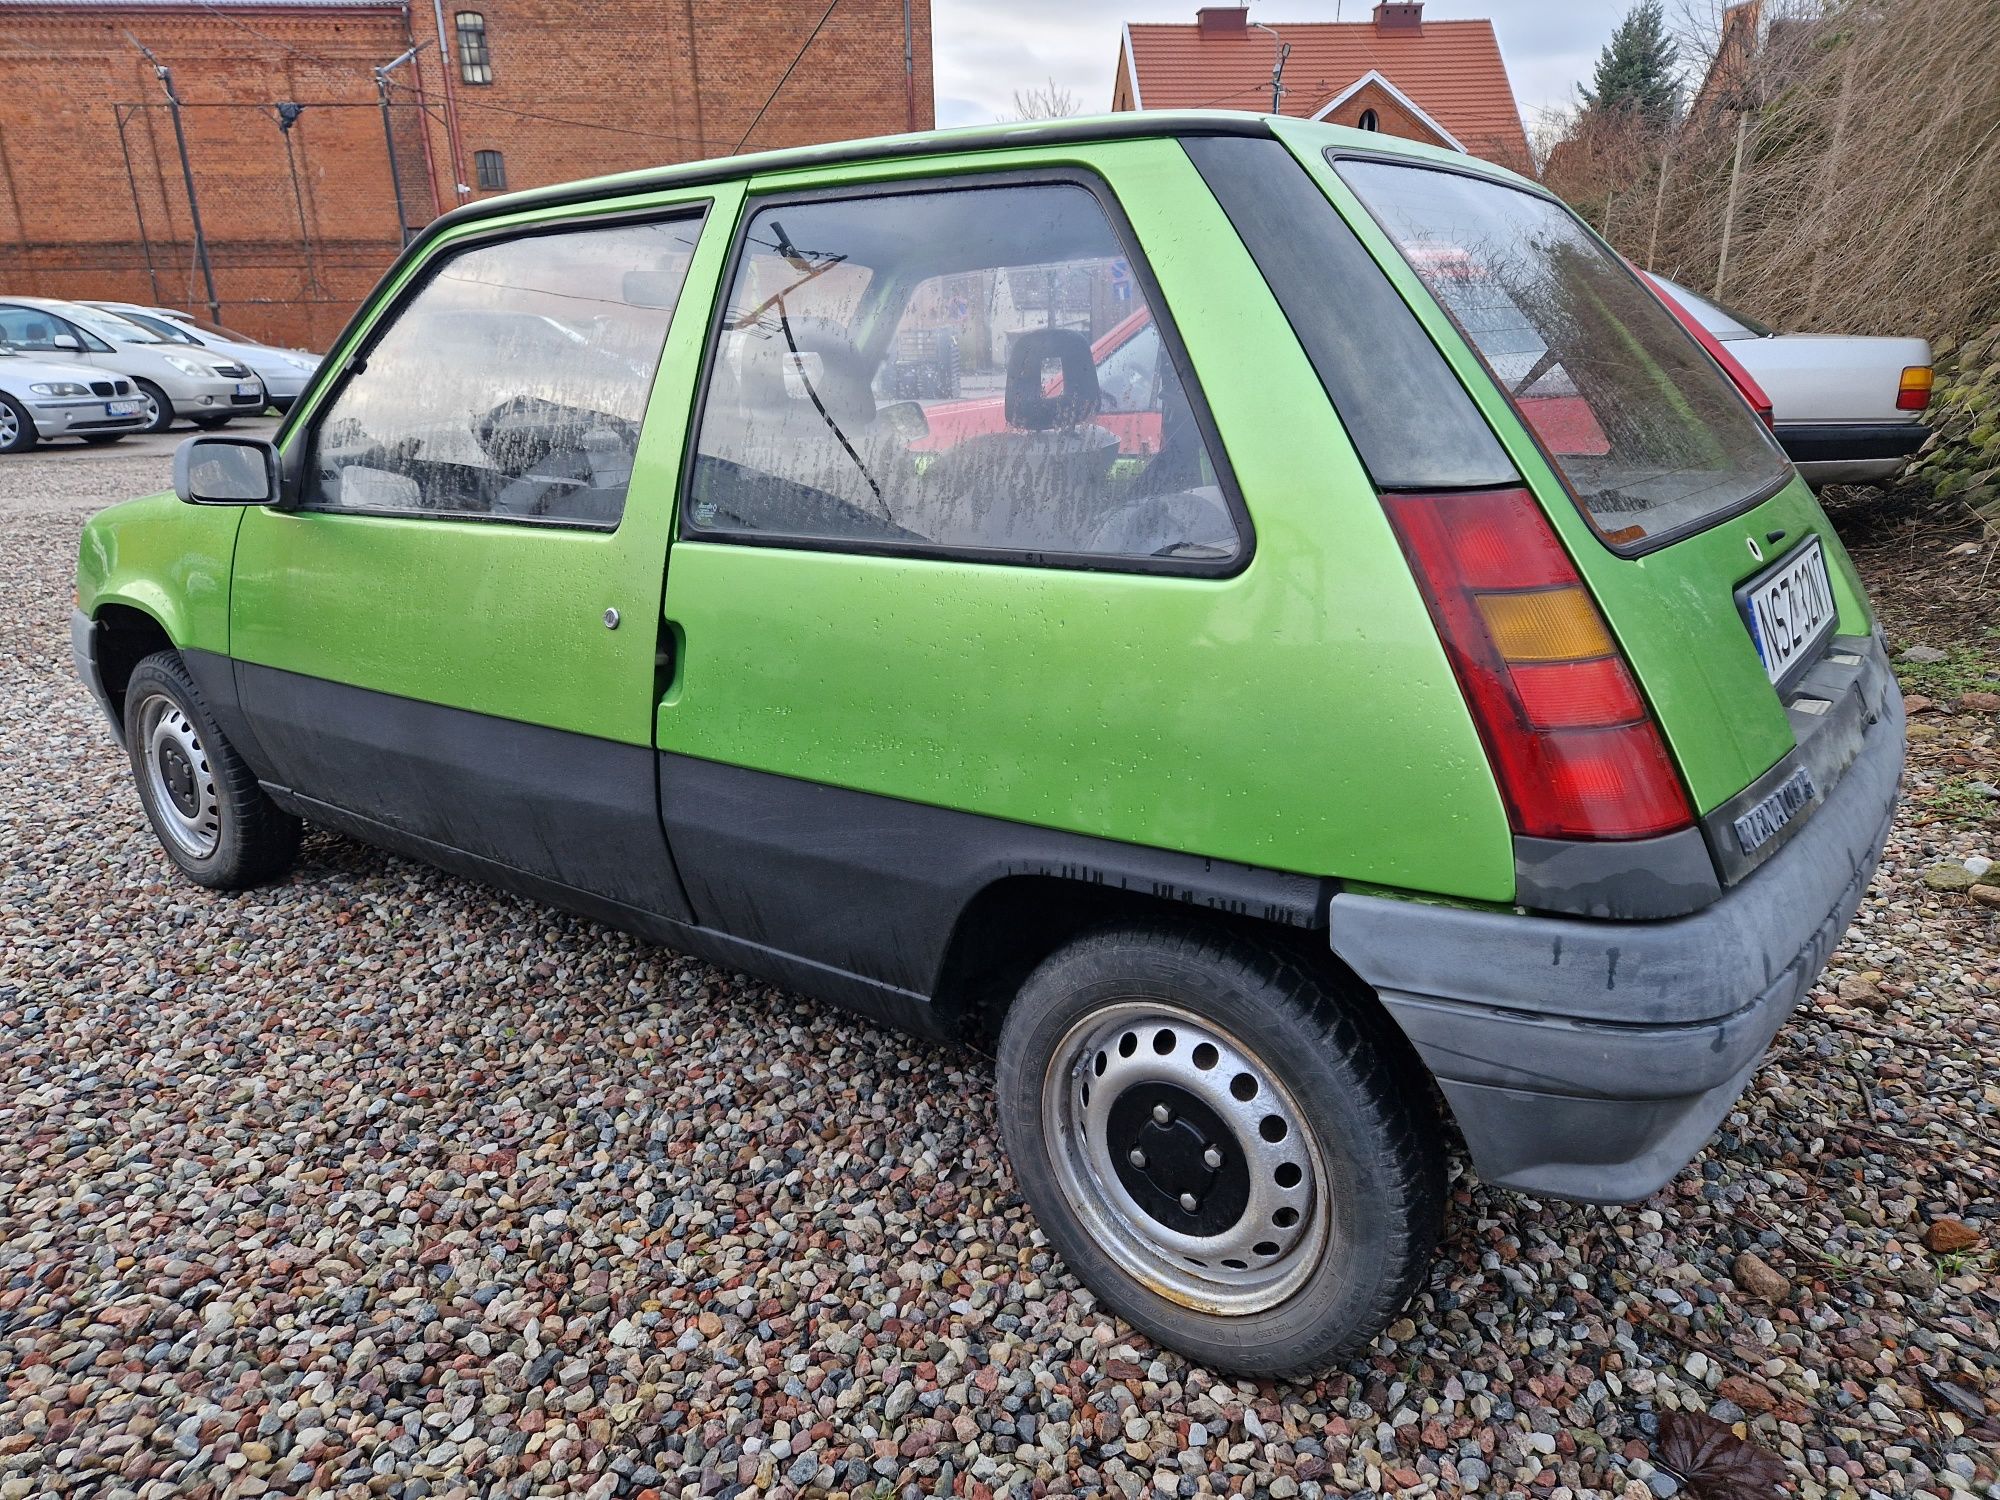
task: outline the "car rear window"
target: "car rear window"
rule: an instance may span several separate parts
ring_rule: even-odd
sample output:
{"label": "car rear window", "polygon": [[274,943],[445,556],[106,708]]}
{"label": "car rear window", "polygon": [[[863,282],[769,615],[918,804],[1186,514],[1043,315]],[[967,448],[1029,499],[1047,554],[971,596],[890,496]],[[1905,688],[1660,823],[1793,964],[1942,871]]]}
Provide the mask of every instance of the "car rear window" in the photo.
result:
{"label": "car rear window", "polygon": [[1656,297],[1567,210],[1552,200],[1489,178],[1417,165],[1347,159],[1333,163],[1468,339],[1606,540],[1620,549],[1641,550],[1716,521],[1782,483],[1789,473],[1784,457],[1724,374]]}

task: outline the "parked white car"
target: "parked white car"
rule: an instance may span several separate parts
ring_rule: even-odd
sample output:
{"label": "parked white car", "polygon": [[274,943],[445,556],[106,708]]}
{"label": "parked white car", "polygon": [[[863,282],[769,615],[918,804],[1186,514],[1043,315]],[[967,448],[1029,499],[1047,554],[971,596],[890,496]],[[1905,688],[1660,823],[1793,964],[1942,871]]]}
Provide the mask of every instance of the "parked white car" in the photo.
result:
{"label": "parked white car", "polygon": [[1727,348],[1770,397],[1774,433],[1809,484],[1876,483],[1898,474],[1929,434],[1922,417],[1932,392],[1932,352],[1925,338],[1781,333],[1656,275],[1652,281]]}
{"label": "parked white car", "polygon": [[74,435],[93,445],[110,443],[145,427],[145,405],[128,378],[112,376],[83,365],[37,358],[0,339],[0,454],[24,452],[45,439]]}
{"label": "parked white car", "polygon": [[164,431],[180,416],[201,427],[219,427],[236,415],[257,414],[268,404],[262,383],[246,365],[207,351],[172,342],[114,314],[83,304],[41,297],[0,297],[0,337],[24,350],[131,379],[138,397],[145,402],[146,432]]}
{"label": "parked white car", "polygon": [[320,357],[309,352],[264,344],[246,335],[198,318],[181,310],[120,302],[93,300],[90,305],[119,315],[173,341],[205,349],[248,366],[263,381],[271,405],[283,412],[290,408],[317,367]]}

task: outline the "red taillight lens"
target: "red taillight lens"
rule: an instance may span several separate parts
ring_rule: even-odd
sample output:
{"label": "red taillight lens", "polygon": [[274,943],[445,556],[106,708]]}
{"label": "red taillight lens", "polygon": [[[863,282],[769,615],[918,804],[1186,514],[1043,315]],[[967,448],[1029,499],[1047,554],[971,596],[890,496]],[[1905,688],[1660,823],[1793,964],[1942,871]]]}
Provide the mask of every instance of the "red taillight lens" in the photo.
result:
{"label": "red taillight lens", "polygon": [[1934,380],[1932,367],[1905,367],[1901,373],[1896,407],[1902,410],[1922,411],[1927,407],[1931,398]]}
{"label": "red taillight lens", "polygon": [[1490,755],[1517,833],[1546,838],[1633,839],[1684,828],[1694,819],[1662,735],[1573,564],[1529,492],[1515,489],[1427,495],[1388,495],[1383,501],[1432,613]]}

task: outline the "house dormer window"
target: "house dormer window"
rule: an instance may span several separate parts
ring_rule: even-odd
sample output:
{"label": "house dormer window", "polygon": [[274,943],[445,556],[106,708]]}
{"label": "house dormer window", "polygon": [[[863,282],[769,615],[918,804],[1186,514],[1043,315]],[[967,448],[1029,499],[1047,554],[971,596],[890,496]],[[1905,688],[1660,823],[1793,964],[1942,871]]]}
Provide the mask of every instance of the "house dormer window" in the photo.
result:
{"label": "house dormer window", "polygon": [[1358,128],[1365,131],[1376,132],[1380,129],[1377,111],[1371,108],[1362,111],[1356,123]]}

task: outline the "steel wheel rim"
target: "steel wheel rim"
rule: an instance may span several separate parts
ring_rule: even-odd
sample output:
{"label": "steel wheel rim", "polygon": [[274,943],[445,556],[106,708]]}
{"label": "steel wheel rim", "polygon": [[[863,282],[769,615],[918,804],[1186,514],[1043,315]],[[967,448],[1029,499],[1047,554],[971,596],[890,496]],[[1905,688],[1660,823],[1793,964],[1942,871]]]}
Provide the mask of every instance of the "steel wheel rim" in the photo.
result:
{"label": "steel wheel rim", "polygon": [[152,694],[141,703],[138,717],[139,741],[152,803],[163,831],[180,851],[195,860],[211,857],[219,844],[221,828],[220,802],[212,767],[195,726],[178,703],[164,694]]}
{"label": "steel wheel rim", "polygon": [[1057,1045],[1043,1082],[1043,1125],[1052,1162],[1064,1195],[1099,1247],[1140,1283],[1179,1305],[1200,1311],[1237,1316],[1266,1311],[1295,1294],[1323,1260],[1333,1230],[1324,1152],[1292,1096],[1253,1052],[1219,1026],[1172,1005],[1128,1000],[1096,1011],[1074,1024]]}

